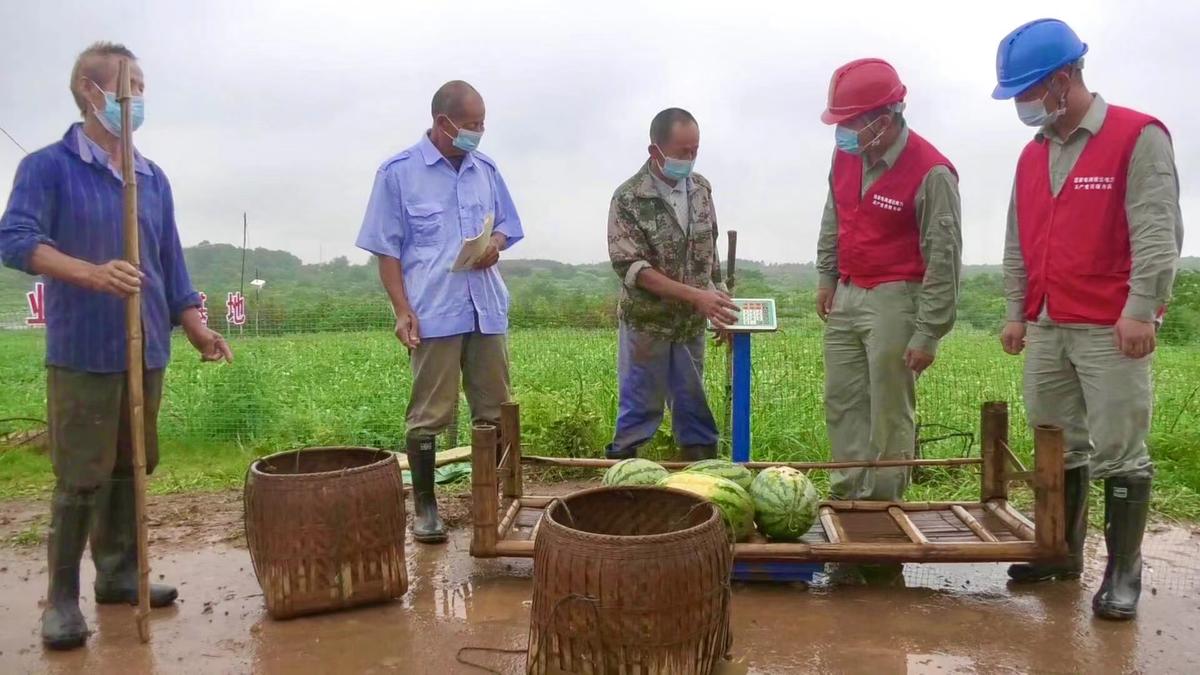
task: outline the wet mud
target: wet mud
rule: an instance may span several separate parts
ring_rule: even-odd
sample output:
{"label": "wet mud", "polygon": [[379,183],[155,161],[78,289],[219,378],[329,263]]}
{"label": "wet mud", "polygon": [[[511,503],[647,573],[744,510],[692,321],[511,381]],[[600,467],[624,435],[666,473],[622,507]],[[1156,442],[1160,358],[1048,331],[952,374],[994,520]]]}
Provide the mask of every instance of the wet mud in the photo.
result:
{"label": "wet mud", "polygon": [[[528,560],[474,560],[468,554],[469,530],[457,528],[444,546],[409,546],[410,589],[400,602],[283,622],[267,618],[242,535],[239,493],[162,498],[152,502],[154,575],[180,585],[181,601],[173,608],[153,612],[151,645],[138,643],[131,607],[94,606],[90,591],[93,574],[89,561],[83,566],[84,612],[94,631],[87,648],[68,653],[45,653],[38,640],[38,617],[46,580],[44,548],[13,545],[11,535],[44,517],[44,507],[34,503],[0,503],[0,561],[0,673],[298,673],[484,673],[455,660],[461,647],[523,650],[530,607],[532,565]],[[1200,663],[1200,529],[1159,524],[1147,535],[1145,588],[1139,621],[1121,624],[1092,619],[1089,598],[1099,582],[1104,545],[1095,538],[1089,544],[1089,569],[1083,580],[1014,588],[1006,585],[1003,564],[908,565],[903,580],[887,585],[840,587],[737,583],[734,593],[734,662],[727,664],[726,673],[1053,673],[1195,673]],[[523,672],[523,655],[474,650],[462,656],[498,672]]]}

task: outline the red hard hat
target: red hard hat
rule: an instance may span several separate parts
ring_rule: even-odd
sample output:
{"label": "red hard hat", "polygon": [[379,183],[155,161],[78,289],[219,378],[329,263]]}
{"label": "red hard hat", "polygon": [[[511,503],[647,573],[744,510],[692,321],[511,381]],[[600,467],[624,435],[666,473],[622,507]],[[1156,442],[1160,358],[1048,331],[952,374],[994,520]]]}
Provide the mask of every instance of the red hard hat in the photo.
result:
{"label": "red hard hat", "polygon": [[904,100],[906,90],[894,68],[884,60],[875,58],[853,60],[837,69],[830,81],[827,107],[820,119],[827,124],[837,124],[854,118],[864,113]]}

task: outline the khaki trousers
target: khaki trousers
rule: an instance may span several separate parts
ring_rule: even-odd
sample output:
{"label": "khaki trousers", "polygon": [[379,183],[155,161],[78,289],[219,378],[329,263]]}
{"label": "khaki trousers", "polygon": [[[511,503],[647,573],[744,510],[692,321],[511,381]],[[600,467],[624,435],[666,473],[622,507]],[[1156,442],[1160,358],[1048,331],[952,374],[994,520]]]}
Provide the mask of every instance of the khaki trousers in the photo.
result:
{"label": "khaki trousers", "polygon": [[1152,413],[1152,355],[1135,360],[1124,356],[1114,344],[1112,326],[1064,326],[1030,323],[1027,327],[1024,374],[1024,396],[1030,425],[1054,425],[1064,429],[1066,451],[1065,466],[1069,469],[1090,464],[1092,479],[1102,479],[1116,476],[1149,478],[1154,472],[1146,444]]}
{"label": "khaki trousers", "polygon": [[[915,450],[915,377],[904,361],[904,354],[913,335],[920,284],[902,281],[882,284],[870,290],[842,283],[837,289],[832,310],[827,318],[824,336],[826,422],[834,461],[850,461],[913,458]],[[853,469],[834,471],[831,475],[831,495],[838,500],[901,500],[909,481],[910,471],[908,467],[877,469]]]}
{"label": "khaki trousers", "polygon": [[490,335],[475,332],[447,337],[424,339],[410,355],[413,382],[406,418],[408,437],[441,434],[451,423],[459,393],[460,380],[465,392],[473,422],[499,423],[501,404],[510,400],[510,378],[505,334]]}

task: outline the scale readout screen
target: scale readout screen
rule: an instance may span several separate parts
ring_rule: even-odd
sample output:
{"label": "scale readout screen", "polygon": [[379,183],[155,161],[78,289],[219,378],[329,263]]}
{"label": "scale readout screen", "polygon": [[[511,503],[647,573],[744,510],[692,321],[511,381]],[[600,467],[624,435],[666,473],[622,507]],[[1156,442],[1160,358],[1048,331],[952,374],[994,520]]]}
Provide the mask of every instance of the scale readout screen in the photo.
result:
{"label": "scale readout screen", "polygon": [[728,327],[732,331],[773,331],[778,329],[775,299],[749,299],[735,298],[731,301],[740,308],[737,323]]}

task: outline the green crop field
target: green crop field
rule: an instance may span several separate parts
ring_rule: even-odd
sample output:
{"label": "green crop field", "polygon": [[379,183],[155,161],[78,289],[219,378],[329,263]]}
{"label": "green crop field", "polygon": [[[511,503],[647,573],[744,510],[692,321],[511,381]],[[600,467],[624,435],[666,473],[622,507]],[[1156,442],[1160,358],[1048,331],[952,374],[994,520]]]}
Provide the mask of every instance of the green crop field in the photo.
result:
{"label": "green crop field", "polygon": [[[409,380],[406,356],[387,330],[231,338],[238,359],[231,365],[200,364],[185,343],[178,337],[160,421],[164,459],[151,484],[156,492],[221,488],[239,484],[250,461],[258,455],[311,445],[356,444],[395,448],[401,443]],[[616,408],[615,331],[606,329],[518,328],[509,336],[515,397],[521,404],[527,452],[598,457],[611,432]],[[819,328],[810,320],[791,320],[777,334],[755,337],[753,361],[753,453],[756,460],[819,460],[829,457],[822,408],[823,378]],[[1014,447],[1028,460],[1030,439],[1021,408],[1020,359],[1003,355],[993,334],[968,329],[956,331],[940,350],[937,364],[920,379],[919,410],[923,439],[938,439],[922,446],[926,457],[978,454],[977,439],[956,434],[976,434],[981,402],[1003,399],[1011,403]],[[1155,506],[1164,517],[1200,518],[1200,403],[1200,347],[1163,346],[1156,360],[1156,405],[1151,449],[1160,470]],[[0,331],[0,418],[45,418],[42,334],[32,331]],[[53,483],[45,452],[19,448],[0,450],[0,497],[39,494]],[[926,469],[910,494],[914,499],[974,498],[978,477],[972,469]],[[711,402],[719,419],[725,409],[723,349],[712,349],[706,373]],[[667,458],[671,452],[669,422],[644,454],[652,458]],[[466,443],[469,414],[463,402],[457,439]],[[29,427],[31,423],[5,422],[0,433]]]}

